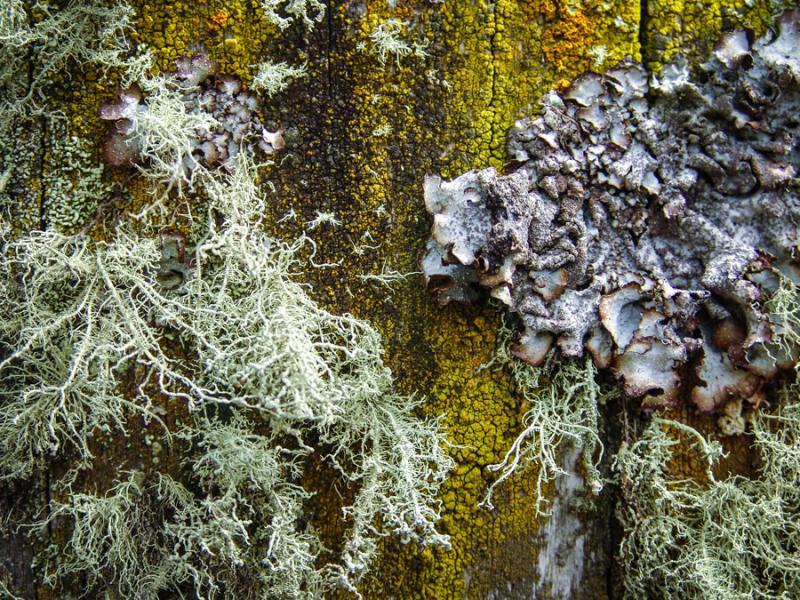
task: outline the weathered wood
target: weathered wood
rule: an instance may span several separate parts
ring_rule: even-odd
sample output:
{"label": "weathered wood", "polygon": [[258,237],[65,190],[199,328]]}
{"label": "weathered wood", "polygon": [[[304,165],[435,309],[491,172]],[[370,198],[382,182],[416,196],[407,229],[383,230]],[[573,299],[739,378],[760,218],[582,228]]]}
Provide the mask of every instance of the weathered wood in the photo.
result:
{"label": "weathered wood", "polygon": [[[747,24],[762,31],[771,14],[770,1],[718,0],[703,3],[600,1],[573,2],[457,0],[442,2],[328,2],[326,18],[309,32],[298,23],[283,32],[264,20],[254,0],[187,2],[136,0],[136,41],[157,53],[159,69],[170,71],[175,57],[204,51],[227,72],[250,82],[255,64],[266,59],[307,65],[308,75],[263,106],[269,124],[284,128],[287,145],[269,172],[276,191],[270,197],[267,225],[276,236],[290,241],[306,233],[317,242],[316,261],[337,266],[305,271],[316,299],[336,312],[349,311],[376,324],[385,338],[386,357],[403,391],[425,395],[424,414],[442,417],[458,465],[443,489],[442,530],[452,537],[452,548],[423,550],[386,537],[379,562],[364,585],[364,595],[376,598],[618,598],[614,572],[613,489],[593,504],[577,501],[581,478],[571,454],[563,462],[574,473],[551,486],[553,516],[539,518],[531,508],[533,478],[519,475],[499,488],[492,511],[478,506],[494,476],[486,467],[500,460],[520,429],[524,409],[504,371],[477,368],[491,359],[502,316],[489,306],[437,306],[415,274],[386,287],[360,276],[388,271],[413,273],[430,226],[422,202],[422,179],[428,172],[452,176],[471,168],[504,166],[506,130],[516,118],[534,111],[542,94],[588,69],[603,71],[628,55],[654,69],[680,52],[700,59],[721,30]],[[100,102],[114,96],[114,85],[98,84],[95,74],[76,71],[50,100],[67,113],[73,134],[100,145],[106,127],[97,117]],[[28,542],[22,534],[6,527],[0,535],[0,562],[12,589],[25,599],[54,597],[39,583],[40,570],[29,570],[31,555],[48,542]],[[111,438],[87,489],[106,490],[123,467],[152,464],[154,454],[143,429],[125,440]],[[107,206],[95,234],[112,236],[111,216],[138,209],[150,200],[144,186],[123,169],[108,169],[106,177],[121,189],[114,206]],[[390,17],[405,22],[404,39],[423,48],[424,56],[392,57],[383,64],[371,52],[370,34]],[[0,507],[21,507],[26,519],[44,509],[50,490],[41,481],[2,489]],[[323,474],[315,484],[322,494],[316,525],[335,548],[340,507]],[[22,229],[40,225],[54,200],[44,189],[42,211],[22,196],[13,208]],[[617,445],[623,405],[605,406],[607,446]],[[332,213],[341,224],[308,228],[319,212]],[[51,144],[43,143],[37,161],[46,177]],[[177,470],[180,456],[161,456],[162,462]]]}

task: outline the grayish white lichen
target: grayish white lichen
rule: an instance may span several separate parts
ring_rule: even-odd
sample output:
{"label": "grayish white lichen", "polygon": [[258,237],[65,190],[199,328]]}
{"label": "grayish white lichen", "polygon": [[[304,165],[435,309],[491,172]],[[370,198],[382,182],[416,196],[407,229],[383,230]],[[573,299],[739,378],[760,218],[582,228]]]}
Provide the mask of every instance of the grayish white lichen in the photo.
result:
{"label": "grayish white lichen", "polygon": [[218,74],[218,65],[203,54],[176,59],[176,72],[168,76],[142,79],[139,85],[121,91],[116,100],[104,103],[100,110],[100,118],[114,123],[104,146],[105,159],[112,165],[145,164],[147,176],[157,183],[180,189],[183,184],[191,184],[198,167],[210,168],[220,166],[231,169],[235,158],[243,148],[269,155],[284,146],[283,133],[269,131],[262,123],[257,96],[243,89],[240,81],[232,76]]}
{"label": "grayish white lichen", "polygon": [[701,410],[712,411],[735,397],[758,403],[766,382],[798,360],[797,347],[778,342],[786,325],[765,307],[785,282],[800,282],[796,253],[800,215],[797,175],[800,170],[800,34],[800,12],[786,11],[779,20],[780,31],[753,42],[744,31],[724,36],[696,81],[684,64],[673,64],[652,80],[641,66],[627,61],[601,75],[590,73],[580,76],[564,94],[547,94],[540,117],[518,121],[510,133],[511,173],[499,176],[494,169],[468,172],[450,182],[428,176],[424,196],[435,223],[422,264],[429,288],[439,293],[440,301],[474,302],[485,289],[519,316],[524,328],[515,350],[518,357],[539,365],[553,345],[569,358],[589,352],[599,368],[611,368],[630,397],[642,397],[645,408],[674,403],[685,390]]}
{"label": "grayish white lichen", "polygon": [[[354,588],[376,556],[380,537],[391,535],[425,545],[450,543],[436,528],[440,507],[438,492],[452,465],[439,421],[415,416],[420,400],[396,393],[378,332],[362,320],[325,311],[290,274],[298,271],[297,253],[304,239],[289,247],[260,230],[264,207],[249,151],[238,154],[232,173],[201,171],[197,180],[209,202],[204,236],[190,248],[181,234],[162,230],[159,236],[120,226],[113,241],[97,242],[84,235],[68,236],[55,231],[39,231],[11,239],[9,223],[0,218],[0,431],[0,482],[31,477],[52,456],[67,457],[72,468],[58,483],[71,494],[68,504],[54,503],[52,517],[65,516],[74,526],[63,555],[48,576],[55,580],[80,572],[93,584],[108,584],[122,597],[155,598],[165,590],[194,586],[192,597],[210,597],[237,569],[265,597],[319,598],[318,586]],[[166,443],[182,438],[200,448],[187,462],[188,485],[156,471],[147,482],[121,478],[106,495],[72,490],[77,474],[103,461],[94,442],[103,434],[126,433],[139,426],[137,415],[159,422]],[[343,502],[342,547],[317,564],[322,542],[308,526],[304,472],[311,462],[327,464],[337,485],[352,491]],[[202,416],[176,431],[160,420],[158,406],[169,399]],[[241,597],[240,587],[229,587],[232,597]]]}

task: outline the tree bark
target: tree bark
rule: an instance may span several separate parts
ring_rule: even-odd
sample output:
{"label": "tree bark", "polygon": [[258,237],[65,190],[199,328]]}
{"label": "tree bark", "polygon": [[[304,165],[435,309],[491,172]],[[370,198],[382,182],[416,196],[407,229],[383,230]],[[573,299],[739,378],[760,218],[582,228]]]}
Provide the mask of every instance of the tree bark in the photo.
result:
{"label": "tree bark", "polygon": [[[716,0],[700,3],[611,0],[568,1],[472,0],[374,2],[370,1],[328,2],[325,18],[310,31],[298,23],[283,31],[265,22],[254,0],[175,2],[171,0],[136,0],[136,42],[155,51],[160,70],[171,71],[177,57],[201,51],[220,63],[220,71],[251,81],[256,64],[266,59],[307,66],[308,75],[262,105],[269,124],[283,128],[287,144],[269,171],[276,190],[269,198],[267,225],[277,237],[291,241],[306,233],[318,244],[314,261],[336,266],[305,271],[314,298],[335,312],[348,311],[375,324],[384,336],[386,359],[403,391],[425,396],[424,414],[442,418],[458,466],[442,490],[442,530],[451,536],[452,548],[423,550],[388,537],[362,591],[368,598],[615,598],[621,595],[613,554],[619,534],[614,525],[615,490],[611,486],[594,503],[579,502],[582,475],[573,454],[562,457],[568,474],[549,488],[551,517],[539,517],[532,509],[535,473],[516,475],[498,490],[493,511],[478,506],[495,475],[486,468],[500,461],[519,431],[525,410],[506,372],[477,368],[491,360],[503,315],[488,305],[439,307],[425,289],[416,262],[431,227],[423,203],[422,182],[426,173],[452,177],[471,168],[504,167],[506,131],[518,117],[535,113],[541,96],[551,88],[561,88],[584,70],[602,71],[628,56],[655,70],[679,53],[700,61],[721,31],[746,25],[762,31],[771,19],[770,1]],[[99,102],[114,97],[115,89],[78,70],[49,102],[67,112],[72,134],[100,145],[106,129],[98,117]],[[57,539],[30,540],[24,532],[4,526],[0,539],[0,575],[21,598],[53,598],[31,566],[32,554]],[[48,476],[0,491],[0,507],[25,521],[45,510],[51,494]],[[141,431],[124,440],[113,440],[107,468],[96,471],[88,487],[107,490],[121,466],[135,461],[150,465],[153,457]],[[425,54],[378,60],[370,34],[390,18],[404,21],[403,38]],[[120,216],[150,201],[144,186],[122,170],[108,169],[105,176],[119,187],[118,203],[100,209]],[[40,227],[52,199],[44,187],[35,200],[20,198],[13,212],[22,229]],[[608,454],[620,443],[625,419],[639,418],[619,402],[604,407],[603,433]],[[31,160],[44,182],[52,160],[45,142]],[[410,274],[388,287],[361,276],[384,271]],[[321,514],[337,514],[336,493],[321,494]],[[341,224],[308,228],[318,213],[333,213]],[[737,469],[748,470],[747,449],[732,441]],[[338,518],[319,523],[325,539],[336,540]],[[713,422],[681,409],[689,421],[712,428]],[[329,486],[322,474],[317,489]]]}

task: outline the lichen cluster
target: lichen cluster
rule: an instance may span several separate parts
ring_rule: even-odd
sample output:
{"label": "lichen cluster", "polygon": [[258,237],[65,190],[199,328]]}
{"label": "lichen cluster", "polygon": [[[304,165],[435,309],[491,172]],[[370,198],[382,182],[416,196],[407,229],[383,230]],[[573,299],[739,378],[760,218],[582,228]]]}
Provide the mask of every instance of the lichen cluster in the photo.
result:
{"label": "lichen cluster", "polygon": [[127,36],[133,19],[133,10],[125,3],[86,2],[74,0],[59,8],[36,1],[33,17],[29,15],[28,3],[23,0],[9,0],[0,12],[0,114],[0,132],[4,133],[13,118],[42,112],[47,100],[46,87],[67,68],[95,66],[107,73],[123,68],[127,84],[141,78],[150,66],[148,53],[136,53]]}
{"label": "lichen cluster", "polygon": [[597,496],[604,488],[603,477],[598,468],[603,455],[603,446],[599,430],[599,409],[614,392],[602,389],[597,380],[597,371],[588,356],[581,365],[578,361],[558,364],[556,355],[552,352],[541,366],[533,367],[514,358],[511,350],[513,330],[503,327],[495,356],[485,367],[496,365],[509,369],[515,384],[529,408],[522,417],[523,429],[511,445],[501,462],[489,466],[489,471],[501,473],[492,483],[483,502],[491,508],[494,489],[514,474],[521,472],[532,466],[536,467],[536,496],[531,503],[537,512],[547,513],[546,485],[558,477],[567,474],[561,464],[564,453],[571,447],[581,456],[588,491]]}
{"label": "lichen cluster", "polygon": [[[784,599],[795,597],[800,589],[800,560],[797,543],[800,532],[800,456],[797,451],[800,438],[800,410],[796,389],[790,389],[781,408],[774,415],[759,411],[752,423],[752,439],[760,460],[759,474],[751,479],[738,476],[716,478],[713,469],[721,453],[719,444],[705,440],[695,429],[674,421],[656,418],[636,441],[623,445],[614,462],[624,501],[618,505],[618,516],[626,531],[619,553],[624,572],[625,595],[629,598],[655,597],[659,598]],[[706,482],[676,478],[669,470],[675,447],[691,443],[707,466]]]}
{"label": "lichen cluster", "polygon": [[102,167],[88,141],[77,137],[71,129],[70,116],[63,106],[52,106],[52,99],[61,97],[63,89],[59,82],[73,72],[77,79],[91,73],[95,81],[106,82],[113,77],[119,78],[125,86],[144,76],[151,65],[151,55],[136,49],[127,36],[132,27],[134,12],[126,3],[87,2],[73,1],[57,7],[49,3],[9,0],[0,11],[0,209],[18,219],[14,224],[22,228],[48,226],[67,230],[82,223],[105,196],[100,179]]}
{"label": "lichen cluster", "polygon": [[[161,421],[152,407],[162,399],[184,402],[191,411],[218,412],[225,406],[234,416],[201,420],[201,430],[163,431],[167,441],[180,436],[196,439],[200,450],[193,464],[194,486],[207,490],[206,499],[196,498],[164,474],[140,474],[148,483],[121,482],[105,496],[70,495],[71,500],[55,512],[74,517],[74,530],[66,549],[75,562],[62,562],[54,573],[86,572],[99,581],[113,580],[121,592],[151,597],[167,587],[193,586],[199,594],[221,586],[233,595],[236,582],[223,583],[218,568],[286,584],[284,577],[258,566],[264,561],[296,561],[299,583],[294,592],[314,595],[306,575],[350,585],[365,569],[374,555],[376,537],[390,533],[428,543],[447,543],[432,527],[438,518],[435,492],[450,467],[436,424],[413,418],[414,401],[391,392],[391,374],[382,364],[380,336],[364,322],[322,311],[289,275],[293,268],[293,250],[260,233],[257,226],[263,209],[246,155],[242,155],[232,176],[220,178],[207,173],[204,188],[211,201],[208,233],[192,251],[165,254],[157,238],[120,230],[114,242],[96,243],[87,238],[43,231],[5,242],[2,260],[4,316],[0,324],[2,342],[0,432],[2,478],[28,477],[48,456],[72,456],[74,472],[93,465],[91,437],[101,431],[126,432],[136,414]],[[352,528],[344,541],[342,559],[316,573],[316,552],[273,558],[272,553],[303,543],[318,547],[321,543],[303,533],[299,463],[319,451],[353,491],[353,502],[343,510]],[[139,523],[137,513],[124,505],[159,500],[176,511],[172,521]],[[182,545],[180,570],[162,555],[152,564],[138,560],[137,544],[165,549]],[[243,457],[219,444],[244,444],[250,438],[258,461],[242,465]],[[266,518],[275,528],[270,545],[250,540]],[[164,285],[175,272],[166,257],[181,262],[185,279],[176,284]],[[130,553],[124,562],[109,558],[108,553]],[[254,485],[267,497],[250,497]],[[283,489],[295,499],[274,498]],[[134,394],[125,396],[128,382],[134,382]],[[108,532],[109,518],[117,529]],[[270,451],[258,458],[258,448]]]}
{"label": "lichen cluster", "polygon": [[[442,418],[458,467],[442,486],[442,530],[451,535],[452,552],[399,543],[394,535],[381,538],[377,576],[359,584],[362,594],[377,598],[509,597],[550,594],[550,571],[542,570],[542,535],[562,543],[568,530],[572,554],[594,557],[552,593],[582,592],[602,598],[606,588],[606,560],[598,556],[598,538],[584,530],[574,535],[558,518],[545,519],[530,509],[538,472],[534,461],[525,476],[506,480],[493,496],[494,512],[477,506],[496,474],[485,468],[502,460],[528,409],[507,369],[476,369],[494,348],[499,315],[486,306],[435,308],[413,276],[393,283],[392,293],[361,274],[415,270],[416,247],[426,226],[419,209],[420,173],[435,172],[450,177],[472,167],[503,164],[506,132],[514,119],[536,108],[544,91],[554,85],[560,89],[585,68],[604,69],[627,55],[639,59],[641,29],[672,28],[654,46],[640,48],[654,61],[666,44],[686,50],[718,35],[720,11],[735,5],[762,28],[764,0],[716,0],[696,4],[670,0],[643,3],[601,0],[540,2],[450,0],[442,2],[344,2],[317,9],[308,1],[209,0],[200,4],[178,0],[130,0],[134,9],[128,38],[151,49],[154,67],[147,75],[172,72],[176,58],[203,52],[254,91],[260,62],[272,58],[305,68],[308,76],[261,106],[271,128],[286,127],[287,146],[274,167],[263,172],[280,192],[268,195],[264,228],[288,241],[307,230],[318,243],[316,261],[332,263],[324,269],[305,269],[298,279],[314,281],[312,296],[336,312],[348,309],[371,320],[387,342],[385,356],[404,390],[423,389],[428,397],[418,411]],[[116,570],[94,551],[65,551],[71,524],[83,513],[136,538],[139,531],[116,510],[91,512],[92,507],[119,506],[135,513],[161,494],[169,514],[154,513],[171,531],[142,530],[143,546],[153,550],[144,564],[170,564],[170,546],[185,538],[178,530],[187,506],[155,478],[113,471],[117,468],[167,473],[197,500],[206,493],[190,473],[202,456],[201,436],[175,435],[168,444],[156,419],[143,424],[135,413],[127,419],[129,437],[96,431],[89,444],[97,455],[96,468],[79,476],[71,491],[45,487],[44,477],[12,487],[11,495],[33,511],[46,505],[45,490],[57,506],[72,506],[31,539],[17,560],[14,541],[0,563],[0,578],[30,564],[30,548],[53,541],[50,570],[64,594],[39,587],[35,594],[59,596],[88,590],[87,578],[99,585]],[[17,125],[3,150],[0,184],[9,181],[2,204],[12,212],[14,234],[42,225],[41,212],[64,215],[80,229],[95,208],[91,196],[85,206],[69,193],[50,198],[36,161],[52,136],[75,137],[93,156],[80,156],[53,190],[74,190],[82,172],[95,170],[105,123],[97,121],[98,105],[127,84],[103,80],[101,68],[69,60],[43,94],[51,107],[68,113],[68,131]],[[352,493],[314,457],[307,457],[302,478],[305,490],[318,492],[304,501],[304,525],[325,542],[322,561],[337,555],[348,525],[339,512]],[[193,231],[152,233],[160,254],[158,284],[176,291],[192,272],[185,259],[206,232],[204,204],[189,194],[176,205],[171,194],[161,200],[163,223],[186,210],[195,214]],[[113,196],[101,199],[95,235],[112,242],[116,226],[153,201],[152,186],[133,170],[105,168],[104,182],[114,178]],[[424,43],[427,57],[407,57],[398,64],[390,54],[383,69],[373,55],[356,50],[359,41],[371,46],[370,35],[390,18],[404,21],[403,41]],[[229,432],[241,445],[212,442],[203,447],[228,458],[233,451],[248,455],[266,435],[259,418],[243,426],[215,421],[212,429]],[[183,401],[166,402],[156,395],[152,412],[170,425],[173,416],[198,433],[205,426],[187,417]],[[106,545],[95,546],[97,527],[79,529],[75,545],[122,557]],[[71,449],[49,458],[46,476],[52,479],[71,464]],[[221,557],[237,560],[224,541],[200,541]],[[34,595],[33,583],[8,580],[8,589],[25,597]],[[87,571],[56,574],[60,559],[74,567],[84,559]],[[264,587],[245,577],[236,586],[253,594]],[[70,2],[42,2],[55,17]],[[257,527],[255,513],[239,504],[237,513]],[[336,215],[332,220],[309,232],[316,215]],[[170,339],[171,358],[191,361]],[[26,26],[46,17],[37,11],[24,17]],[[236,485],[251,495],[257,486],[241,479]],[[16,529],[4,526],[0,539],[5,543]],[[243,548],[241,531],[225,529]],[[675,17],[669,20],[654,12],[657,5]],[[32,570],[36,579],[45,558],[39,557]],[[550,500],[557,486],[544,486]],[[204,550],[191,563],[209,559]],[[184,579],[187,570],[176,569],[176,579]],[[586,362],[572,373],[587,374]],[[22,81],[31,65],[23,60]],[[109,6],[118,1],[80,3]],[[58,151],[47,158],[56,167]],[[291,586],[289,570],[280,575]],[[260,524],[272,514],[263,509]],[[99,565],[99,577],[87,573]],[[552,373],[540,372],[544,384]]]}
{"label": "lichen cluster", "polygon": [[[343,588],[353,592],[373,560],[380,537],[447,546],[448,538],[435,529],[439,516],[438,490],[452,465],[438,420],[417,417],[418,399],[395,392],[378,332],[364,321],[324,310],[295,279],[310,240],[287,244],[267,235],[262,226],[265,207],[255,149],[246,142],[227,152],[222,170],[210,159],[197,160],[198,136],[232,115],[231,143],[238,144],[235,128],[252,124],[255,96],[243,94],[238,81],[213,74],[213,65],[202,56],[184,60],[173,75],[144,74],[136,57],[118,55],[122,82],[136,72],[143,97],[130,87],[100,111],[121,132],[136,135],[133,177],[158,201],[165,219],[138,220],[122,213],[112,238],[97,241],[84,232],[69,236],[58,227],[22,233],[3,217],[0,253],[0,482],[5,486],[50,472],[48,510],[39,522],[22,524],[26,531],[52,537],[55,546],[39,555],[44,583],[65,594],[76,580],[85,582],[84,594],[152,598],[167,594],[205,598],[314,597]],[[329,507],[341,535],[330,544],[315,526],[330,526],[313,513],[320,484],[308,474],[325,469],[336,498]],[[60,196],[81,196],[92,212],[96,179],[60,177]],[[101,447],[111,439],[144,438],[149,456],[121,461],[116,448]],[[187,233],[170,228],[169,203],[191,194],[197,201],[193,212],[182,217]],[[79,15],[75,4],[41,15],[49,27]],[[73,69],[89,58],[71,53],[62,67]],[[15,201],[25,190],[16,179],[7,196]],[[58,169],[69,169],[57,159],[75,155],[64,151],[51,157]],[[87,47],[94,48],[99,33],[84,31]],[[124,468],[106,488],[108,472]],[[68,229],[89,215],[84,213],[65,224]]]}
{"label": "lichen cluster", "polygon": [[[202,54],[176,59],[177,70],[169,76],[142,79],[134,86],[119,93],[117,100],[104,103],[100,109],[100,118],[114,123],[104,146],[104,155],[109,164],[119,166],[140,163],[145,165],[144,173],[156,183],[170,188],[191,185],[198,167],[232,166],[239,151],[259,152],[267,156],[285,146],[281,133],[268,131],[261,122],[258,97],[244,89],[236,77],[218,74],[218,65]],[[147,95],[143,99],[142,88]]]}
{"label": "lichen cluster", "polygon": [[510,135],[513,173],[499,177],[493,169],[469,172],[448,183],[434,176],[426,180],[426,204],[435,221],[423,265],[429,286],[444,301],[474,302],[483,288],[517,314],[525,327],[514,353],[537,366],[555,344],[565,357],[581,357],[588,351],[598,368],[611,368],[631,397],[642,397],[644,406],[673,405],[685,391],[702,410],[711,411],[738,397],[756,404],[763,400],[764,384],[796,361],[797,348],[780,348],[772,341],[782,327],[763,308],[784,279],[797,280],[793,251],[797,238],[793,222],[800,216],[796,188],[800,162],[792,137],[799,130],[795,112],[800,104],[800,65],[797,54],[799,13],[786,11],[780,21],[780,32],[751,43],[744,32],[726,35],[704,68],[705,79],[694,83],[685,64],[672,65],[651,83],[642,67],[627,61],[602,75],[589,74],[579,77],[563,95],[552,93],[545,99],[542,116],[517,122]]}

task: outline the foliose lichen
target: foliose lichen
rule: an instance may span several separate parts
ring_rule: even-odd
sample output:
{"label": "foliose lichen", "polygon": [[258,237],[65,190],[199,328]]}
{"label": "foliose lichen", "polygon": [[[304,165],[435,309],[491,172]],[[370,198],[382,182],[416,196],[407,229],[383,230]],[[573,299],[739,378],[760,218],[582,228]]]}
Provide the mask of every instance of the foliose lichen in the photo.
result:
{"label": "foliose lichen", "polygon": [[236,156],[244,148],[268,155],[285,146],[281,132],[270,132],[261,122],[258,97],[244,89],[238,78],[218,74],[218,65],[202,54],[176,59],[177,70],[169,76],[143,79],[141,83],[120,92],[117,100],[104,103],[100,109],[100,118],[114,123],[104,146],[105,159],[114,166],[147,163],[146,174],[158,182],[180,189],[183,183],[191,184],[198,164],[204,167],[226,166],[231,169]]}
{"label": "foliose lichen", "polygon": [[494,169],[468,172],[449,182],[427,177],[424,197],[435,222],[422,264],[429,288],[438,293],[441,301],[474,302],[484,289],[518,315],[524,327],[514,353],[537,366],[555,345],[566,358],[590,354],[598,368],[611,368],[629,396],[643,398],[644,407],[674,404],[685,391],[702,411],[713,411],[736,397],[756,403],[764,399],[764,384],[798,360],[797,346],[775,343],[784,326],[764,308],[786,281],[800,282],[796,261],[800,153],[796,143],[800,102],[800,12],[786,11],[779,20],[779,32],[753,41],[745,31],[726,34],[702,69],[703,77],[693,81],[685,64],[675,63],[651,80],[642,66],[626,60],[601,76],[590,72],[576,79],[565,93],[546,96],[540,118],[519,120],[509,134],[510,174],[498,175]]}

